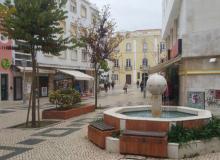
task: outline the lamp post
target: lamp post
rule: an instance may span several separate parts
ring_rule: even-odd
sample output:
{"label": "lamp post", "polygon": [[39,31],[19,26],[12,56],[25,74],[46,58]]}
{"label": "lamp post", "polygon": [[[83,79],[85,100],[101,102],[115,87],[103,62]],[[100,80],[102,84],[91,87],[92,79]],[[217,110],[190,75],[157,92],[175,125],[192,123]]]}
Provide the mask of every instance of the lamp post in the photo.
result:
{"label": "lamp post", "polygon": [[26,60],[22,60],[23,74],[23,104],[27,103],[26,102],[26,89],[25,76],[25,70],[27,65],[27,61]]}

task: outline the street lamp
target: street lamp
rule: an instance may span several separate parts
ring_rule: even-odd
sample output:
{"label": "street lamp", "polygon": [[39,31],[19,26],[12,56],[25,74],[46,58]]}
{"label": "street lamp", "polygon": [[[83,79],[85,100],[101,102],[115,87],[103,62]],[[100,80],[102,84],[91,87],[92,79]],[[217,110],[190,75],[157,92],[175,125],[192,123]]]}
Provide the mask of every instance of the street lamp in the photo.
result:
{"label": "street lamp", "polygon": [[26,60],[22,60],[21,64],[22,62],[23,72],[23,104],[27,103],[26,102],[26,96],[25,98],[26,94],[26,89],[25,76],[25,70],[27,65],[27,61]]}

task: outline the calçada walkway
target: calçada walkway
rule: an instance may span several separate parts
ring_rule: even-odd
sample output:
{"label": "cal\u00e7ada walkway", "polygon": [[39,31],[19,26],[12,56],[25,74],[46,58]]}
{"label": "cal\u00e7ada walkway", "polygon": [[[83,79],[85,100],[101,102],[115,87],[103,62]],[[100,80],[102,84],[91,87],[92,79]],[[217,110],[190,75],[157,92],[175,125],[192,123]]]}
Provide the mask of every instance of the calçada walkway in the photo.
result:
{"label": "cal\u00e7ada walkway", "polygon": [[[107,93],[101,92],[99,96],[99,105],[101,108],[92,113],[60,122],[54,125],[41,129],[12,129],[8,127],[25,122],[27,109],[25,106],[18,104],[3,105],[3,103],[0,104],[0,160],[10,159],[11,160],[81,160],[112,160],[135,159],[154,159],[137,156],[124,155],[109,153],[100,149],[87,140],[87,126],[90,121],[102,117],[102,113],[105,109],[113,107],[132,105],[142,105],[147,103],[140,92],[133,86],[128,89],[128,94],[124,94],[121,86],[117,86],[112,92],[111,90]],[[197,157],[191,159],[208,160],[210,159],[215,160],[220,160],[220,153],[214,153]],[[49,108],[50,106],[46,99],[44,98],[42,108]],[[89,102],[93,102],[93,98],[86,101]]]}

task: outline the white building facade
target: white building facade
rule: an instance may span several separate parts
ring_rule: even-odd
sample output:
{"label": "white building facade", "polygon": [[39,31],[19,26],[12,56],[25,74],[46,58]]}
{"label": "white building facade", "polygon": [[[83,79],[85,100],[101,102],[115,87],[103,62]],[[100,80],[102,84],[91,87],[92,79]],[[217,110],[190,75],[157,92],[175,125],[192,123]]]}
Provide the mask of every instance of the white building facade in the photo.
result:
{"label": "white building facade", "polygon": [[[220,2],[219,0],[213,0],[209,1],[205,0],[163,0],[163,14],[162,37],[166,42],[168,51],[169,63],[167,68],[160,67],[162,71],[170,68],[170,74],[168,84],[170,83],[172,89],[171,94],[177,94],[178,96],[176,100],[180,105],[187,105],[191,103],[189,99],[193,99],[193,95],[197,95],[201,101],[201,104],[206,103],[207,91],[212,90],[216,99],[220,99],[219,95],[220,85],[220,24],[220,14],[219,10]],[[203,96],[205,97],[203,102]]]}
{"label": "white building facade", "polygon": [[[87,75],[93,75],[93,69],[91,64],[86,50],[82,48],[77,48],[69,51],[69,49],[61,53],[60,52],[60,56],[55,56],[47,54],[39,53],[37,55],[37,61],[39,68],[39,93],[40,97],[47,97],[50,91],[63,88],[72,87],[80,85],[80,90],[83,92],[87,92],[92,90],[93,86],[93,82],[86,80],[76,80],[75,76],[65,74],[72,70],[75,74],[77,70],[78,71],[85,74],[88,79]],[[69,37],[73,35],[78,37],[83,27],[87,27],[92,24],[94,17],[98,14],[98,10],[95,5],[91,3],[87,0],[67,0],[67,4],[62,8],[67,11],[67,17],[64,21],[60,22],[60,24],[64,30],[64,37]],[[31,64],[31,57],[29,53],[25,53],[22,51],[13,51],[13,64],[16,66],[14,72],[14,100],[21,100],[25,95],[26,99],[27,99],[31,89],[31,71],[32,73]],[[26,61],[26,67],[23,67],[22,61]],[[65,72],[61,72],[61,70]],[[67,72],[64,71],[67,70]]]}

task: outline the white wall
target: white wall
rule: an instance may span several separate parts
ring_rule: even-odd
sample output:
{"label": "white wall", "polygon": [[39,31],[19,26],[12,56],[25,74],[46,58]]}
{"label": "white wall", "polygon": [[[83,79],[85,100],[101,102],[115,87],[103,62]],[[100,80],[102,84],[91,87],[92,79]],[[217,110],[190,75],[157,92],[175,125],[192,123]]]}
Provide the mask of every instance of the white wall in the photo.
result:
{"label": "white wall", "polygon": [[[89,61],[89,57],[87,55],[87,60],[86,62],[82,62],[82,49],[77,49],[78,56],[77,60],[74,60],[71,58],[72,50],[68,50],[64,52],[66,52],[66,56],[65,58],[61,58],[56,56],[46,56],[41,53],[38,54],[37,59],[40,66],[54,67],[61,68],[78,69],[85,70],[89,70],[91,69],[91,65]],[[86,0],[77,0],[77,12],[76,14],[70,11],[70,1],[72,0],[68,0],[66,6],[66,10],[68,11],[67,16],[68,16],[66,20],[65,19],[66,26],[65,31],[66,29],[65,36],[70,36],[71,25],[77,21],[79,21],[79,23],[85,27],[89,26],[91,24],[92,20],[92,14],[97,12],[97,9],[91,4]],[[81,16],[81,5],[85,6],[87,9],[87,17],[82,19]]]}
{"label": "white wall", "polygon": [[204,0],[181,0],[183,1],[175,0],[168,0],[167,6],[162,7],[165,8],[163,18],[163,40],[170,34],[170,29],[174,28],[174,20],[178,18],[178,38],[183,39],[183,57],[189,57],[215,55],[220,55],[220,44],[219,46],[220,40],[220,14],[219,10],[220,2],[219,0],[210,0],[212,1]]}

